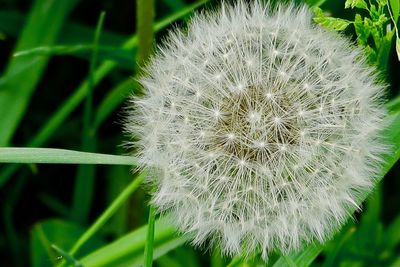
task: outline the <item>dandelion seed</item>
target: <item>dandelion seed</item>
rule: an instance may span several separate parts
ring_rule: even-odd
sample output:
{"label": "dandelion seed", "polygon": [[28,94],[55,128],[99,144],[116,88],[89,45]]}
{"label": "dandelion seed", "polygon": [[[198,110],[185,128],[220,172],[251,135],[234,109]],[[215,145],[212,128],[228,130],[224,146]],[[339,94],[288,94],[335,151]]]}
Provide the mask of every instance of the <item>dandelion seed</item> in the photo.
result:
{"label": "dandelion seed", "polygon": [[146,93],[144,97],[133,99],[132,115],[127,119],[127,131],[140,139],[131,145],[138,147],[137,155],[143,168],[150,173],[148,180],[156,186],[153,203],[161,213],[166,214],[181,232],[191,235],[194,244],[217,243],[224,254],[233,255],[240,253],[247,255],[260,250],[264,259],[272,249],[283,253],[299,248],[300,244],[326,240],[346,219],[349,207],[356,206],[359,191],[370,190],[379,167],[379,159],[386,149],[378,132],[383,126],[384,109],[381,99],[385,88],[376,82],[376,72],[366,65],[361,53],[349,41],[334,33],[325,31],[312,23],[308,8],[291,6],[271,8],[258,1],[248,4],[240,1],[233,6],[225,5],[219,12],[199,14],[193,18],[186,31],[174,31],[149,65],[146,76],[141,80]]}

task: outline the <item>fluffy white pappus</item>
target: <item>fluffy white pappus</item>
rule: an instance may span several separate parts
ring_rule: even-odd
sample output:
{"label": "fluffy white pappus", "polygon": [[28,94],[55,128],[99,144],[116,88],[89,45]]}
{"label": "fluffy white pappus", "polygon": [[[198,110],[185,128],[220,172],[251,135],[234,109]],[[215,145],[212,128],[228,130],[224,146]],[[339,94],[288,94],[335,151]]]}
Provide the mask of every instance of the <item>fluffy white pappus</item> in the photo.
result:
{"label": "fluffy white pappus", "polygon": [[138,139],[130,144],[137,148],[141,166],[150,173],[148,180],[157,187],[152,200],[158,211],[168,215],[179,230],[192,236],[194,245],[218,244],[225,255],[250,254],[259,250],[265,259],[269,251],[276,250],[284,253],[298,248],[301,244],[325,240],[349,218],[351,207],[358,207],[360,193],[370,190],[380,165],[380,158],[386,147],[379,134],[385,114],[382,97],[385,87],[379,84],[374,70],[367,66],[360,51],[354,47],[350,41],[339,35],[322,29],[312,23],[312,15],[307,7],[281,6],[273,8],[255,1],[250,4],[239,2],[232,6],[225,4],[216,12],[198,14],[191,21],[186,30],[177,30],[170,35],[151,61],[141,82],[145,90],[144,97],[132,98],[132,112],[127,120],[126,131]]}

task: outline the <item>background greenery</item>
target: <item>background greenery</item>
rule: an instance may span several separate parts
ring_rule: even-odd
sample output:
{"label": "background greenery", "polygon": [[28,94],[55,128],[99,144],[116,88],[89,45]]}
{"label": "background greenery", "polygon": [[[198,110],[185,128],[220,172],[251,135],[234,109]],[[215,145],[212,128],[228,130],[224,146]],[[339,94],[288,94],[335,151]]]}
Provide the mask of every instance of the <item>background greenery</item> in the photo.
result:
{"label": "background greenery", "polygon": [[[160,42],[172,25],[184,25],[194,9],[209,9],[219,5],[217,1],[154,0],[155,15],[152,21],[151,1],[113,0],[0,0],[0,147],[12,146],[25,147],[52,147],[120,155],[128,153],[120,146],[127,138],[122,132],[123,104],[129,94],[141,91],[133,77],[140,71],[137,62],[143,63],[149,55],[154,29],[155,43]],[[132,173],[129,166],[118,165],[88,165],[0,164],[0,266],[59,266],[68,264],[78,266],[138,266],[155,258],[154,265],[163,267],[178,266],[242,266],[265,265],[258,256],[245,260],[239,257],[232,259],[220,257],[218,251],[191,248],[185,237],[176,235],[174,229],[159,219],[155,219],[155,233],[147,228],[148,218],[151,226],[154,218],[148,211],[146,189],[140,186],[143,177]],[[400,185],[399,164],[392,166],[399,157],[398,153],[387,159],[382,175],[389,171],[364,204],[364,211],[355,215],[328,244],[305,247],[300,251],[286,256],[272,254],[268,266],[400,266]],[[399,147],[400,135],[399,102],[400,72],[393,39],[383,48],[387,62],[380,66],[383,77],[389,85],[390,111],[394,120],[386,130],[387,136]],[[317,5],[334,17],[353,21],[356,13],[367,15],[364,10],[344,9],[345,1],[331,0],[307,0],[308,5]],[[356,42],[357,36],[354,28],[348,27],[343,31]],[[55,157],[67,158],[70,156],[56,151]],[[36,150],[32,155],[33,161],[42,154]],[[3,149],[0,158],[10,158]],[[367,44],[375,41],[366,38]]]}

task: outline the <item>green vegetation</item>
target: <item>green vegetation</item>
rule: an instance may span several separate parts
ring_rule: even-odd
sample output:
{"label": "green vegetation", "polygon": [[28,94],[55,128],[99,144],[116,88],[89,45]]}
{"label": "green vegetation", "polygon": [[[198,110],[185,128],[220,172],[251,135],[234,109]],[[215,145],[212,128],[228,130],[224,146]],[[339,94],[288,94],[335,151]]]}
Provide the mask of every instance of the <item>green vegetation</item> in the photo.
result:
{"label": "green vegetation", "polygon": [[306,0],[307,4],[314,7],[315,22],[349,36],[366,52],[370,63],[381,69],[382,77],[388,84],[388,125],[383,130],[394,151],[386,156],[375,190],[370,196],[360,196],[364,208],[363,212],[353,211],[355,220],[350,220],[328,243],[304,247],[299,251],[286,255],[272,254],[267,264],[257,254],[245,259],[239,256],[232,258],[221,258],[218,249],[211,250],[192,248],[187,237],[181,235],[149,206],[149,188],[142,185],[144,174],[135,171],[135,157],[119,156],[127,153],[120,145],[129,138],[124,136],[121,124],[124,102],[130,94],[140,94],[141,88],[134,79],[153,51],[153,43],[160,43],[174,24],[184,24],[195,10],[213,8],[219,1],[160,0],[86,1],[15,0],[0,2],[0,219],[0,245],[1,265],[42,267],[51,266],[188,266],[192,267],[211,266],[400,266],[400,198],[399,167],[396,163],[400,156],[400,79],[399,75],[400,43],[398,24],[400,9],[400,0]]}

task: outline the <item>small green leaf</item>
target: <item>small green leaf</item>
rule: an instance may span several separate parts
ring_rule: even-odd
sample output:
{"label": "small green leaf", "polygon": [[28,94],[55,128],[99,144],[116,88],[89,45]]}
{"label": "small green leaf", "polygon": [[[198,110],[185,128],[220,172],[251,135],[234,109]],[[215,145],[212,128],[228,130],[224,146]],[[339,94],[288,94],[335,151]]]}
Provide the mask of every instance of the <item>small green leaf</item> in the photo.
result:
{"label": "small green leaf", "polygon": [[368,24],[364,23],[364,22],[360,14],[356,14],[354,22],[354,27],[358,38],[357,40],[360,45],[365,46],[367,45],[368,38],[370,35],[370,28]]}
{"label": "small green leaf", "polygon": [[397,23],[400,13],[400,1],[398,0],[390,0],[390,6],[392,15],[395,22]]}
{"label": "small green leaf", "polygon": [[321,8],[317,7],[316,7],[312,9],[314,10],[315,16],[313,19],[316,23],[328,29],[331,29],[339,31],[345,30],[348,26],[350,24],[354,22],[347,20],[338,18],[328,17],[324,14]]}
{"label": "small green leaf", "polygon": [[376,63],[377,59],[377,54],[375,50],[368,45],[366,46],[365,46],[364,50],[367,56],[368,60],[369,63],[374,64]]}
{"label": "small green leaf", "polygon": [[371,29],[371,34],[373,38],[375,45],[376,49],[379,50],[381,46],[382,42],[382,36],[380,34],[379,30],[377,28],[373,27]]}
{"label": "small green leaf", "polygon": [[367,9],[367,5],[365,1],[363,0],[346,0],[345,4],[345,8],[351,8],[349,7],[353,8],[356,7],[362,9]]}
{"label": "small green leaf", "polygon": [[400,60],[400,39],[398,35],[396,38],[396,50],[398,58],[399,62]]}
{"label": "small green leaf", "polygon": [[377,25],[379,27],[383,27],[383,25],[390,19],[388,18],[387,18],[385,14],[381,14],[378,19],[375,23],[375,25]]}
{"label": "small green leaf", "polygon": [[346,29],[352,22],[348,20],[338,18],[328,17],[316,17],[315,16],[314,21],[324,27],[329,29],[333,29],[338,31],[342,31]]}
{"label": "small green leaf", "polygon": [[388,0],[379,0],[379,5],[382,6],[386,6],[388,4]]}
{"label": "small green leaf", "polygon": [[[56,219],[51,219],[49,220],[41,221],[34,226],[31,232],[30,241],[31,262],[30,266],[35,267],[48,267],[55,266],[64,257],[60,257],[63,253],[54,249],[53,243],[56,243],[58,248],[62,247],[67,248],[71,247],[72,245],[84,231],[84,229],[76,224],[67,221]],[[84,255],[106,244],[97,236],[93,236],[84,246],[78,256]]]}
{"label": "small green leaf", "polygon": [[314,7],[318,7],[325,3],[327,1],[325,0],[306,0],[306,2],[309,6]]}
{"label": "small green leaf", "polygon": [[371,17],[373,21],[375,21],[379,20],[379,15],[380,17],[381,13],[379,13],[375,5],[372,4],[369,11],[370,11],[370,17]]}

